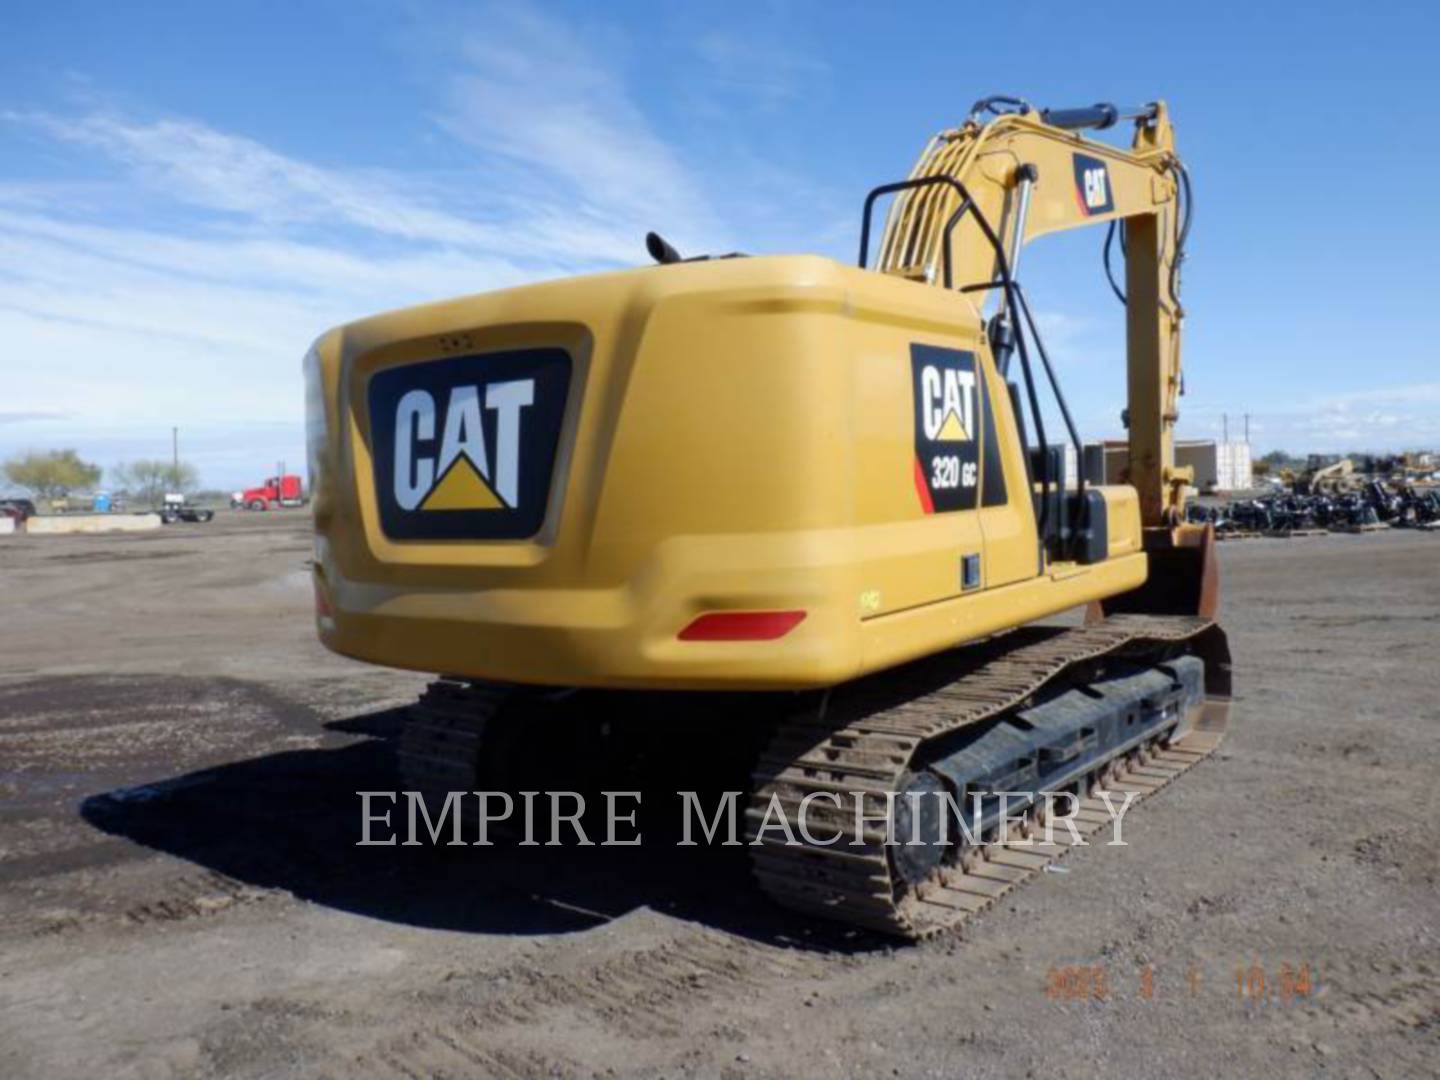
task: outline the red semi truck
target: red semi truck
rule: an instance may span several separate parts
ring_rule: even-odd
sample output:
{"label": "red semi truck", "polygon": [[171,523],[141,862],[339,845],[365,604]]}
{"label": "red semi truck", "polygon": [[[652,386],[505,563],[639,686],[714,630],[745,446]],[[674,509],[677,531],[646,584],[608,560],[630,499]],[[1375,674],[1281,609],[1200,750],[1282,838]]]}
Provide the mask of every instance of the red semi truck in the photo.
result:
{"label": "red semi truck", "polygon": [[297,507],[304,504],[303,482],[299,475],[287,474],[268,478],[260,486],[242,491],[233,492],[231,499],[232,508],[261,511],[274,509],[278,507]]}

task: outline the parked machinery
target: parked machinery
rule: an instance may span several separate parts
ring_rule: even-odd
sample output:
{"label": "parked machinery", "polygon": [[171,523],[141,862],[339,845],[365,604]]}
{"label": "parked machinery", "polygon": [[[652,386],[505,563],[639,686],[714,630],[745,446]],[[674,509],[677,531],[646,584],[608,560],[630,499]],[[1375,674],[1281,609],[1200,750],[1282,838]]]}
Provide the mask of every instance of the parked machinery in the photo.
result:
{"label": "parked machinery", "polygon": [[[330,649],[376,663],[449,674],[428,689],[398,741],[401,779],[440,815],[454,794],[505,785],[509,761],[559,754],[561,713],[613,714],[665,700],[678,770],[725,748],[758,716],[770,732],[747,798],[755,881],[784,906],[912,938],[951,928],[1041,855],[992,857],[983,840],[1016,836],[1044,813],[1041,792],[1093,793],[1125,775],[1128,789],[1154,791],[1218,745],[1228,713],[1230,678],[1211,528],[1183,523],[1189,471],[1175,466],[1173,436],[1181,384],[1179,268],[1189,224],[1189,189],[1165,105],[1038,110],[1017,99],[987,98],[963,125],[934,137],[908,179],[873,189],[865,203],[858,268],[811,256],[683,258],[652,234],[653,267],[539,284],[378,316],[325,334],[305,360],[316,538],[314,573],[319,635]],[[1047,440],[1040,396],[1053,393],[1078,454],[1076,434],[1016,268],[1024,244],[1050,232],[1105,225],[1124,253],[1130,484],[1067,486],[1062,452]],[[1125,149],[1080,134],[1133,119],[1133,143]],[[1083,628],[1033,625],[1080,603],[1092,610]],[[947,792],[966,810],[906,815]],[[888,194],[896,196],[872,247],[871,211]],[[1029,791],[1015,818],[1007,821],[999,791]],[[696,695],[729,724],[699,726]],[[868,811],[868,825],[830,803],[854,798]],[[886,844],[887,826],[915,843]]]}
{"label": "parked machinery", "polygon": [[1287,533],[1320,529],[1353,530],[1381,526],[1428,528],[1440,523],[1440,488],[1418,485],[1406,480],[1388,482],[1372,477],[1337,472],[1329,475],[1346,479],[1343,485],[1322,482],[1317,491],[1304,493],[1297,491],[1229,502],[1215,506],[1188,506],[1187,517],[1192,523],[1212,525],[1219,536],[1256,533]]}
{"label": "parked machinery", "polygon": [[180,522],[193,523],[207,523],[214,518],[214,510],[196,506],[189,503],[185,495],[178,493],[168,493],[164,495],[160,515],[163,523],[168,525]]}

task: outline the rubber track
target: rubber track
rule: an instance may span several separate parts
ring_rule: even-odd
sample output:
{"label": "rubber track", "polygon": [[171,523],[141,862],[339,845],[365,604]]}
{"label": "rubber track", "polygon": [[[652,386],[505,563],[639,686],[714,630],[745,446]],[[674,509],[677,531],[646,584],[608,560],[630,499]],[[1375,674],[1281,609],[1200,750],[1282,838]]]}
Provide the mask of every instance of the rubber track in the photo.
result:
{"label": "rubber track", "polygon": [[[1204,617],[1116,615],[1094,625],[1068,630],[1023,630],[925,662],[933,673],[935,664],[953,664],[955,678],[914,697],[904,696],[904,676],[884,674],[862,682],[839,708],[840,718],[803,714],[781,725],[760,760],[746,816],[750,839],[754,839],[776,794],[797,844],[785,843],[773,818],[761,845],[750,846],[753,870],[760,887],[778,903],[795,910],[911,939],[931,936],[956,927],[1066,854],[1075,841],[1069,830],[1057,825],[1053,842],[972,847],[964,865],[943,866],[918,887],[904,887],[892,871],[881,828],[856,836],[851,792],[864,792],[866,814],[882,815],[886,792],[902,790],[910,763],[926,742],[1014,709],[1067,669],[1104,656],[1193,639],[1215,625]],[[1227,713],[1225,701],[1206,704],[1194,729],[1170,744],[1141,756],[1123,771],[1109,770],[1108,790],[1147,798],[1208,754],[1221,742]],[[821,839],[843,834],[831,847],[802,841],[797,810],[805,794],[839,792],[846,809],[836,812],[831,801],[812,801],[807,811],[813,833],[830,826]],[[1102,800],[1094,796],[1081,801],[1075,824],[1083,836],[1105,828],[1111,820]]]}

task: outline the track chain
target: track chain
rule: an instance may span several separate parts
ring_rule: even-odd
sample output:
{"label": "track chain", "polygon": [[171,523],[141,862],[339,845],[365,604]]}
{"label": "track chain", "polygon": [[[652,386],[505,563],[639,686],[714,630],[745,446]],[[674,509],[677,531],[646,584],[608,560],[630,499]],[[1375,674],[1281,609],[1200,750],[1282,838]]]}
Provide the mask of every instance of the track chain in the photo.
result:
{"label": "track chain", "polygon": [[[399,739],[397,763],[403,790],[421,792],[429,812],[436,815],[450,792],[467,792],[477,789],[487,729],[515,692],[511,687],[445,678],[431,683],[410,710]],[[475,814],[470,800],[461,800],[462,813]]]}
{"label": "track chain", "polygon": [[[884,815],[887,792],[901,791],[911,763],[927,742],[1023,706],[1033,694],[1067,670],[1102,658],[1188,642],[1218,627],[1200,617],[1116,615],[1094,625],[1068,630],[1029,628],[923,662],[913,674],[918,696],[904,696],[905,671],[883,674],[842,689],[823,714],[805,713],[781,724],[760,759],[746,816],[750,839],[755,839],[775,794],[798,844],[778,840],[774,821],[751,853],[754,874],[763,891],[787,908],[907,938],[923,938],[954,928],[1063,856],[1077,840],[1067,828],[1056,827],[1053,843],[1022,841],[967,849],[962,862],[944,865],[916,887],[906,887],[892,868],[882,827],[856,833],[851,792],[864,793],[866,814]],[[1208,700],[1194,726],[1181,737],[1105,766],[1099,780],[1107,790],[1147,798],[1213,750],[1223,736],[1229,698]],[[836,811],[832,802],[812,801],[805,816],[815,827],[828,826],[822,840],[841,834],[834,846],[802,841],[798,826],[801,798],[819,791],[841,795],[845,809]],[[1097,789],[1081,801],[1075,822],[1082,837],[1105,827],[1111,819]]]}

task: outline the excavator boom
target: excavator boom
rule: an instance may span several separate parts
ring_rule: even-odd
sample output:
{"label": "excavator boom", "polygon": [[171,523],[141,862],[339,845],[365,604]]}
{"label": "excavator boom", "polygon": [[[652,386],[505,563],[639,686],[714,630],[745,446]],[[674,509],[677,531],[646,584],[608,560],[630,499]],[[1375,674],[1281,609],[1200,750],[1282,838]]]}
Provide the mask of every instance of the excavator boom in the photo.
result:
{"label": "excavator boom", "polygon": [[[1013,98],[981,100],[965,125],[935,135],[911,172],[911,181],[932,177],[952,177],[962,188],[938,185],[909,190],[896,201],[887,219],[877,270],[935,283],[946,266],[955,288],[999,293],[995,339],[1008,342],[1018,316],[1004,293],[1004,277],[1016,278],[1023,246],[1049,233],[1099,224],[1123,229],[1126,268],[1122,297],[1126,305],[1130,482],[1139,491],[1142,519],[1147,529],[1173,525],[1182,519],[1184,485],[1192,479],[1174,465],[1173,432],[1181,388],[1179,270],[1189,213],[1181,192],[1188,186],[1164,103],[1127,111],[1106,104],[1086,109],[1037,111]],[[1079,129],[1109,127],[1122,117],[1136,120],[1132,146],[1125,150],[1081,136]],[[1012,109],[983,124],[979,115],[1003,103]],[[998,252],[983,233],[986,220],[1003,240]],[[966,198],[972,202],[967,213],[956,216]]]}

